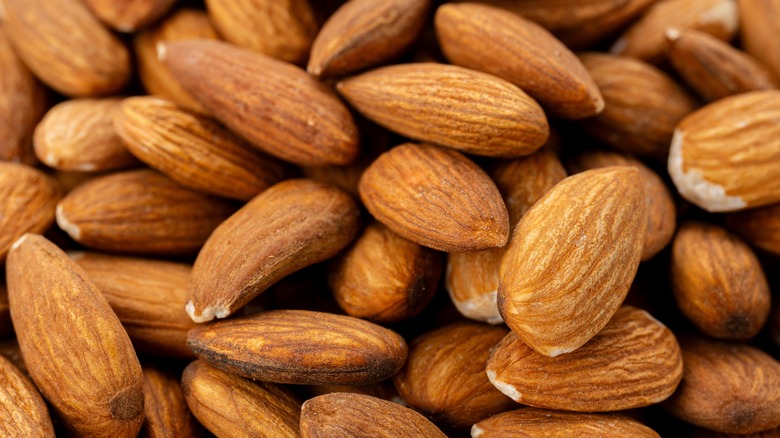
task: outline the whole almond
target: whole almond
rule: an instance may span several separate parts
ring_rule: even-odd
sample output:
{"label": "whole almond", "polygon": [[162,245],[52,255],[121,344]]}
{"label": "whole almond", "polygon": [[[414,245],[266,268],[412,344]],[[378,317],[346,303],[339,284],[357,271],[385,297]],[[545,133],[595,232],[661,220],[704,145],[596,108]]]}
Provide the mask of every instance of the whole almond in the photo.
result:
{"label": "whole almond", "polygon": [[587,171],[564,179],[543,196],[522,218],[515,229],[501,263],[497,305],[505,322],[530,347],[543,355],[554,356],[578,349],[603,328],[623,302],[639,265],[646,229],[646,203],[638,169],[625,165]]}
{"label": "whole almond", "polygon": [[668,162],[668,170],[678,190],[683,197],[709,212],[735,211],[780,202],[780,163],[774,157],[780,149],[780,90],[745,93],[720,100],[704,107],[682,120],[675,130]]}
{"label": "whole almond", "polygon": [[534,407],[581,412],[617,411],[645,406],[665,400],[674,392],[683,376],[683,360],[678,343],[671,331],[645,311],[626,306],[620,309],[603,329],[581,348],[568,354],[557,357],[548,357],[537,352],[527,345],[513,332],[506,336],[494,349],[487,364],[487,374],[493,385],[517,402]]}
{"label": "whole almond", "polygon": [[66,256],[60,249],[40,235],[26,234],[14,243],[8,257],[6,268],[12,319],[22,353],[32,379],[51,405],[66,430],[82,436],[107,437],[136,437],[143,421],[144,398],[141,368],[129,338],[105,299],[87,277],[86,273]]}
{"label": "whole almond", "polygon": [[780,78],[780,47],[778,40],[774,37],[780,30],[780,0],[738,0],[739,14],[741,21],[740,31],[741,41],[746,51],[760,61],[773,73],[775,78]]}
{"label": "whole almond", "polygon": [[197,99],[222,123],[256,147],[272,155],[300,165],[348,164],[356,157],[358,150],[358,132],[349,111],[329,89],[297,67],[275,59],[221,42],[199,40],[166,43],[161,46],[159,57],[185,89]]}
{"label": "whole almond", "polygon": [[730,214],[726,216],[726,222],[730,228],[750,243],[759,248],[770,253],[780,255],[780,204],[772,204],[764,207],[750,209]]}
{"label": "whole almond", "polygon": [[396,147],[383,154],[367,168],[358,184],[361,200],[372,215],[394,232],[414,242],[443,251],[471,251],[503,246],[507,241],[509,230],[507,211],[496,187],[485,172],[470,160],[458,152],[427,145],[408,143]]}
{"label": "whole almond", "polygon": [[5,436],[44,437],[55,437],[54,431],[45,402],[29,378],[14,366],[12,362],[0,355],[0,433]]}
{"label": "whole almond", "polygon": [[157,366],[143,365],[144,406],[145,422],[138,437],[145,438],[167,438],[184,437],[197,438],[203,436],[203,429],[194,418],[187,405],[182,387],[178,376]]}
{"label": "whole almond", "polygon": [[503,9],[477,4],[444,4],[436,11],[435,24],[436,32],[443,52],[449,61],[457,65],[488,73],[507,80],[519,87],[540,103],[551,115],[564,118],[578,119],[596,115],[604,109],[604,101],[597,86],[581,62],[567,47],[541,26]]}
{"label": "whole almond", "polygon": [[336,85],[339,93],[364,116],[393,131],[410,138],[443,146],[478,155],[501,157],[513,157],[527,155],[540,148],[549,137],[549,126],[542,108],[521,89],[507,81],[491,75],[455,66],[432,63],[417,63],[384,67],[343,80]]}
{"label": "whole almond", "polygon": [[176,0],[85,0],[85,2],[99,19],[105,22],[115,29],[121,32],[132,32],[153,22],[162,16],[169,10]]}
{"label": "whole almond", "polygon": [[[345,384],[358,385],[375,383],[390,377],[400,369],[407,357],[407,346],[403,338],[394,332],[369,322],[357,318],[320,312],[297,310],[274,310],[250,316],[233,318],[196,327],[190,331],[188,343],[192,351],[200,358],[225,371],[256,380],[280,383],[309,384]],[[262,342],[258,342],[257,333],[262,333]]]}
{"label": "whole almond", "polygon": [[130,78],[130,61],[128,51],[116,37],[103,27],[80,0],[2,0],[1,4],[4,11],[4,27],[19,56],[38,78],[60,93],[71,96],[86,96],[110,94],[120,90]]}

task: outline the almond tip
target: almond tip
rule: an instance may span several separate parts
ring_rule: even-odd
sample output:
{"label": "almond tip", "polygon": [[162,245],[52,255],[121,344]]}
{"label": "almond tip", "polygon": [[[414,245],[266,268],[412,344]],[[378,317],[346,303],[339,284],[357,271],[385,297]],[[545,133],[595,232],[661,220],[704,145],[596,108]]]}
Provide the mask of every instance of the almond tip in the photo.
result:
{"label": "almond tip", "polygon": [[81,231],[79,226],[69,221],[64,212],[62,206],[62,204],[58,204],[55,211],[55,215],[56,221],[59,227],[68,234],[75,240],[78,241],[81,236]]}
{"label": "almond tip", "polygon": [[11,247],[11,251],[15,250],[29,237],[30,233],[25,233],[14,242]]}
{"label": "almond tip", "polygon": [[517,402],[520,402],[522,396],[517,389],[513,386],[505,382],[503,382],[497,379],[496,371],[491,370],[487,370],[487,374],[488,378],[492,385],[505,395]]}

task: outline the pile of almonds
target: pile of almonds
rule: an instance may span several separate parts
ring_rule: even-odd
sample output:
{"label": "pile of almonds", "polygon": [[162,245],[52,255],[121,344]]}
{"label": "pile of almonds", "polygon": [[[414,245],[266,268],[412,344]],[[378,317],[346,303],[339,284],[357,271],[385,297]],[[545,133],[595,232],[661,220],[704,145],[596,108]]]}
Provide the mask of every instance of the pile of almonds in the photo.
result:
{"label": "pile of almonds", "polygon": [[12,437],[369,437],[535,437],[780,436],[780,294],[780,211],[780,0],[204,0],[0,0],[0,267],[0,435]]}

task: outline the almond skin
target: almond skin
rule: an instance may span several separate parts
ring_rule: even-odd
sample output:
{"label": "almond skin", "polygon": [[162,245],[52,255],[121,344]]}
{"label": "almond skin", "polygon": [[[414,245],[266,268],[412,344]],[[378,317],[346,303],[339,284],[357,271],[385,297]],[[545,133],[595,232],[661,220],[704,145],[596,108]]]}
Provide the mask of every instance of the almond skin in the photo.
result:
{"label": "almond skin", "polygon": [[479,4],[466,3],[462,4],[444,4],[437,9],[435,20],[436,32],[443,52],[449,61],[457,65],[488,73],[507,80],[516,85],[535,99],[553,116],[572,119],[578,119],[596,115],[604,109],[604,101],[597,86],[581,62],[567,47],[541,26],[508,11]]}
{"label": "almond skin", "polygon": [[178,375],[152,365],[143,365],[144,406],[145,420],[139,438],[164,438],[187,437],[197,438],[203,436],[203,429],[194,418],[187,405]]}
{"label": "almond skin", "polygon": [[[188,345],[198,357],[223,370],[248,378],[270,382],[300,384],[347,384],[358,385],[375,383],[390,377],[400,369],[407,357],[407,345],[401,336],[385,328],[353,317],[302,310],[276,310],[245,317],[234,318],[196,327],[190,331]],[[257,333],[263,333],[262,342],[258,343]]]}
{"label": "almond skin", "polygon": [[518,223],[501,263],[498,296],[498,306],[503,319],[516,334],[534,350],[550,357],[578,349],[604,327],[623,302],[639,265],[646,227],[646,204],[638,170],[626,165],[587,171],[564,179],[536,203]]}
{"label": "almond skin", "polygon": [[166,43],[159,50],[160,58],[184,88],[197,99],[223,124],[261,150],[285,160],[304,166],[345,165],[354,160],[358,151],[358,132],[349,111],[329,89],[297,67],[275,59],[221,42],[195,40]]}
{"label": "almond skin", "polygon": [[32,382],[6,358],[0,356],[0,434],[7,436],[44,437],[55,437],[51,420],[45,402]]}
{"label": "almond skin", "polygon": [[674,392],[682,377],[683,365],[680,348],[672,332],[645,311],[626,306],[620,309],[605,327],[580,349],[565,355],[551,358],[536,352],[526,344],[513,332],[506,336],[493,351],[487,365],[487,374],[493,385],[519,403],[540,408],[584,412],[600,412],[624,410],[650,405],[666,399]]}
{"label": "almond skin", "polygon": [[162,16],[169,10],[176,0],[85,0],[86,3],[98,18],[120,32],[132,32],[153,22]]}
{"label": "almond skin", "polygon": [[432,143],[472,154],[507,158],[527,155],[542,147],[549,135],[548,122],[540,106],[522,90],[509,82],[491,75],[455,66],[432,63],[414,63],[379,68],[344,80],[337,84],[338,92],[364,116],[393,131],[415,140]]}
{"label": "almond skin", "polygon": [[764,251],[774,254],[780,255],[780,204],[773,204],[768,206],[746,210],[730,214],[726,216],[726,222],[730,228],[750,243]]}
{"label": "almond skin", "polygon": [[120,322],[101,293],[87,277],[86,273],[66,256],[60,249],[40,235],[26,234],[15,243],[8,257],[6,268],[12,319],[22,353],[32,379],[57,414],[62,426],[71,433],[83,436],[108,437],[136,437],[143,422],[144,399],[141,368],[131,343]]}
{"label": "almond skin", "polygon": [[775,78],[780,78],[780,42],[774,37],[780,30],[780,0],[738,0],[739,16],[741,20],[740,35],[744,50],[760,61],[773,73]]}

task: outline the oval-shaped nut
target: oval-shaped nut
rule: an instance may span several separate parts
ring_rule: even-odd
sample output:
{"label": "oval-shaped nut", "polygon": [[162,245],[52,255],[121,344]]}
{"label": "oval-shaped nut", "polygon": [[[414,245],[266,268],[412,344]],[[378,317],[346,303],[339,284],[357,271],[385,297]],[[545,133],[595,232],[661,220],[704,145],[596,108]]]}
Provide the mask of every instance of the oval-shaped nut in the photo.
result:
{"label": "oval-shaped nut", "polygon": [[212,367],[201,360],[193,362],[185,368],[182,378],[182,386],[188,406],[197,419],[208,429],[217,436],[246,438],[272,436],[282,438],[295,438],[299,436],[300,402],[295,399],[293,395],[281,387],[268,382],[254,382]]}
{"label": "oval-shaped nut", "polygon": [[34,144],[36,156],[46,165],[59,170],[85,172],[99,172],[135,166],[141,163],[129,152],[118,136],[113,123],[114,114],[118,111],[121,98],[89,99],[85,98],[65,101],[51,108],[35,129]]}
{"label": "oval-shaped nut", "polygon": [[780,255],[780,203],[733,213],[726,216],[726,222],[730,229],[734,231],[750,243],[759,248],[770,253]]}
{"label": "oval-shaped nut", "polygon": [[467,428],[476,422],[517,406],[492,385],[485,374],[485,365],[492,349],[501,341],[508,332],[505,327],[493,327],[475,323],[459,323],[438,328],[414,339],[409,346],[409,356],[405,366],[392,378],[400,395],[413,407],[424,413],[435,422],[461,429]]}
{"label": "oval-shaped nut", "polygon": [[474,424],[471,430],[471,438],[529,438],[541,436],[552,438],[584,437],[619,438],[625,437],[646,438],[659,438],[658,434],[648,427],[629,417],[609,414],[600,414],[578,413],[546,410],[534,408],[522,408],[516,410],[499,414]]}
{"label": "oval-shaped nut", "polygon": [[182,387],[178,376],[159,367],[150,365],[143,365],[144,406],[145,422],[138,437],[145,438],[163,438],[186,437],[197,438],[203,436],[203,429],[194,418],[187,405]]}
{"label": "oval-shaped nut", "polygon": [[682,343],[685,377],[678,390],[665,404],[665,408],[675,416],[693,424],[724,433],[747,434],[761,431],[780,426],[780,363],[762,351],[747,345],[725,343],[695,338]]}
{"label": "oval-shaped nut", "polygon": [[151,170],[136,170],[116,173],[89,180],[68,193],[57,205],[56,217],[58,225],[76,241],[86,246],[107,251],[126,253],[181,254],[192,253],[200,248],[214,229],[234,211],[234,207],[230,204],[182,187],[161,174]]}
{"label": "oval-shaped nut", "polygon": [[53,438],[55,434],[46,404],[36,388],[27,376],[22,373],[13,363],[4,357],[0,356],[0,434],[10,437],[15,436]]}
{"label": "oval-shaped nut", "polygon": [[582,347],[568,354],[551,358],[536,352],[526,344],[513,332],[506,336],[493,351],[487,365],[487,374],[493,385],[517,402],[536,407],[581,412],[617,411],[645,406],[665,400],[674,392],[683,375],[683,360],[678,343],[671,331],[645,311],[626,306],[620,309],[604,328]]}
{"label": "oval-shaped nut", "polygon": [[270,154],[299,165],[314,166],[331,164],[344,165],[354,160],[358,152],[358,132],[350,113],[330,89],[297,67],[278,60],[224,43],[213,41],[195,40],[166,43],[161,47],[159,57],[185,89],[197,99],[222,123],[256,147]]}
{"label": "oval-shaped nut", "polygon": [[435,18],[436,32],[443,52],[449,61],[457,65],[488,73],[507,80],[516,85],[535,99],[552,115],[563,118],[578,119],[596,115],[604,109],[604,100],[593,79],[577,57],[562,43],[542,27],[525,18],[502,9],[473,3],[451,4],[439,6]]}
{"label": "oval-shaped nut", "polygon": [[574,173],[597,168],[621,165],[633,166],[639,169],[639,176],[645,193],[647,218],[647,228],[642,253],[642,261],[648,261],[668,245],[674,235],[676,224],[676,207],[670,191],[659,175],[640,161],[632,157],[614,152],[593,150],[581,154],[568,162],[567,166]]}
{"label": "oval-shaped nut", "polygon": [[719,100],[704,107],[682,120],[677,127],[672,141],[668,163],[668,170],[677,189],[684,198],[710,212],[736,211],[780,202],[780,129],[780,91],[772,90],[747,93]]}
{"label": "oval-shaped nut", "polygon": [[53,223],[55,208],[61,196],[61,190],[52,179],[33,167],[21,164],[0,162],[0,263],[4,260],[13,242],[27,232],[36,233],[42,233]]}
{"label": "oval-shaped nut", "polygon": [[435,438],[445,438],[446,436],[439,428],[417,412],[392,402],[365,395],[345,393],[332,393],[310,399],[303,403],[300,422],[300,430],[303,438],[351,437],[355,438],[369,436],[375,437],[412,438],[420,437]]}
{"label": "oval-shaped nut", "polygon": [[128,51],[116,37],[101,25],[84,4],[78,0],[1,0],[4,13],[4,27],[17,53],[38,78],[60,93],[71,96],[101,95],[115,93],[123,87],[130,77],[130,59]]}
{"label": "oval-shaped nut", "polygon": [[297,310],[275,310],[249,316],[233,318],[197,327],[190,331],[188,342],[190,349],[200,358],[218,368],[248,378],[270,382],[300,384],[346,384],[359,385],[379,382],[395,374],[405,362],[407,355],[407,345],[402,337],[390,330],[357,318],[320,312]]}
{"label": "oval-shaped nut", "polygon": [[26,234],[14,243],[6,264],[9,298],[14,326],[24,359],[33,381],[56,412],[64,428],[71,433],[83,436],[106,437],[136,437],[143,422],[144,397],[141,368],[130,340],[110,306],[82,269],[69,259],[60,249],[40,235]]}
{"label": "oval-shaped nut", "polygon": [[739,16],[741,21],[740,32],[741,42],[745,50],[773,72],[775,78],[780,78],[780,40],[773,37],[780,31],[780,2],[776,0],[738,0]]}
{"label": "oval-shaped nut", "polygon": [[169,10],[176,0],[85,0],[86,3],[98,18],[120,32],[132,32],[153,22],[162,16]]}
{"label": "oval-shaped nut", "polygon": [[691,96],[664,72],[640,60],[597,53],[581,54],[581,59],[599,87],[606,103],[604,111],[592,118],[583,121],[580,125],[587,134],[608,145],[624,152],[635,153],[662,161],[666,160],[675,127],[680,120],[694,110],[697,104]]}
{"label": "oval-shaped nut", "polygon": [[337,90],[354,107],[366,117],[391,130],[413,139],[448,147],[472,154],[499,157],[513,157],[527,155],[540,148],[549,136],[548,122],[540,106],[521,89],[507,81],[491,75],[455,66],[431,63],[419,63],[383,67],[343,80],[337,84]]}
{"label": "oval-shaped nut", "polygon": [[353,240],[359,230],[359,210],[353,199],[343,191],[332,186],[306,179],[295,179],[278,183],[256,197],[218,227],[211,235],[201,250],[194,264],[188,288],[187,312],[194,321],[203,322],[228,316],[246,304],[277,281],[291,273],[334,256]]}
{"label": "oval-shaped nut", "polygon": [[504,320],[517,335],[533,349],[546,356],[555,356],[578,349],[604,327],[623,302],[639,265],[646,228],[646,200],[637,169],[629,166],[617,166],[591,170],[566,178],[541,198],[518,223],[502,260],[498,293],[498,306]]}
{"label": "oval-shaped nut", "polygon": [[114,125],[119,136],[132,154],[182,185],[204,193],[240,200],[248,200],[282,179],[287,172],[283,164],[273,158],[262,155],[209,118],[178,108],[173,103],[153,97],[136,97],[123,100],[114,118]]}
{"label": "oval-shaped nut", "polygon": [[394,59],[409,48],[424,28],[430,6],[430,0],[357,0],[344,3],[325,23],[313,43],[307,69],[310,74],[318,77],[346,75]]}
{"label": "oval-shaped nut", "polygon": [[500,194],[488,175],[473,162],[458,152],[427,145],[408,143],[394,148],[378,157],[364,172],[359,183],[360,197],[366,207],[375,218],[403,237],[423,245],[443,251],[472,251],[504,246],[508,238],[509,228],[507,211]]}

